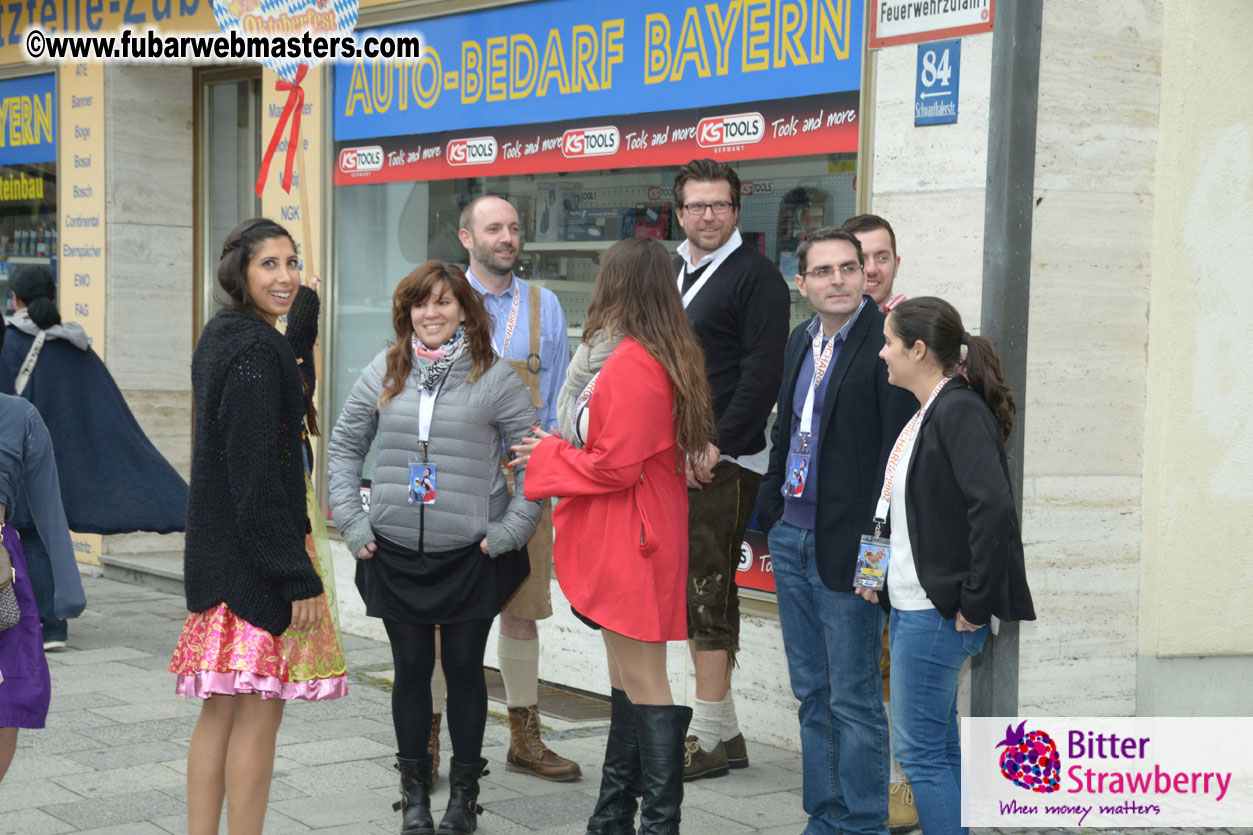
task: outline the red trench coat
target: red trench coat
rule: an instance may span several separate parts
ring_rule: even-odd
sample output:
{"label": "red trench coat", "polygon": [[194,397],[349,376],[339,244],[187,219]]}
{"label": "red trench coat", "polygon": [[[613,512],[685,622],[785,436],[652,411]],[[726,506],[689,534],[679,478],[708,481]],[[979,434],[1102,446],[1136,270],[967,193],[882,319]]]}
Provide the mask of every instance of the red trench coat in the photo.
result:
{"label": "red trench coat", "polygon": [[534,450],[526,468],[525,495],[530,500],[562,496],[554,511],[554,567],[563,592],[576,610],[606,628],[643,642],[686,640],[686,592],[688,565],[688,498],[682,459],[674,439],[673,386],[664,368],[630,337],[624,339],[604,364],[591,399],[587,439],[582,450],[557,437],[546,438]]}

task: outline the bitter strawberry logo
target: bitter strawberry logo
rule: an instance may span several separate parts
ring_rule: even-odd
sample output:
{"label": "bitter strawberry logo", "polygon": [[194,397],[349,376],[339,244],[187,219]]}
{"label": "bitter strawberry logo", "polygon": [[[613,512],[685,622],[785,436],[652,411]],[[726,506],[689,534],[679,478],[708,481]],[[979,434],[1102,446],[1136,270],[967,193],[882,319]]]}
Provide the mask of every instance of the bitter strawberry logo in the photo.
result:
{"label": "bitter strawberry logo", "polygon": [[1000,756],[1000,771],[1006,779],[1027,790],[1038,793],[1050,793],[1058,791],[1060,786],[1060,758],[1056,744],[1046,732],[1039,730],[1024,731],[1026,724],[1025,720],[1015,729],[1011,724],[1006,727],[1006,738],[996,746],[1005,747]]}

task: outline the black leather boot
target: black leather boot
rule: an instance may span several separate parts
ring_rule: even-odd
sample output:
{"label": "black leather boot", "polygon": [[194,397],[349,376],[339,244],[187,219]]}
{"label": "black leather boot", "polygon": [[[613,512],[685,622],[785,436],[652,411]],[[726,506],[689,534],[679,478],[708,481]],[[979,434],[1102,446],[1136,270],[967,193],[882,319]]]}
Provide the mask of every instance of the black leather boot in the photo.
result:
{"label": "black leather boot", "polygon": [[640,793],[641,769],[638,743],[632,704],[623,690],[613,689],[611,703],[611,721],[603,766],[600,792],[593,814],[587,823],[587,835],[635,835],[634,820]]}
{"label": "black leather boot", "polygon": [[484,809],[476,802],[480,790],[479,783],[480,777],[488,773],[486,769],[487,761],[483,758],[472,764],[459,763],[456,759],[451,759],[449,773],[450,795],[446,812],[439,825],[436,835],[467,835],[474,832],[477,826],[477,819]]}
{"label": "black leather boot", "polygon": [[685,736],[692,717],[692,709],[685,706],[634,705],[632,709],[635,720],[640,756],[643,792],[639,835],[679,835],[680,809],[684,792],[683,777]]}
{"label": "black leather boot", "polygon": [[400,772],[401,800],[393,804],[393,810],[403,810],[401,835],[432,835],[435,831],[434,824],[430,809],[431,758],[429,754],[415,759],[408,759],[397,756],[396,768]]}

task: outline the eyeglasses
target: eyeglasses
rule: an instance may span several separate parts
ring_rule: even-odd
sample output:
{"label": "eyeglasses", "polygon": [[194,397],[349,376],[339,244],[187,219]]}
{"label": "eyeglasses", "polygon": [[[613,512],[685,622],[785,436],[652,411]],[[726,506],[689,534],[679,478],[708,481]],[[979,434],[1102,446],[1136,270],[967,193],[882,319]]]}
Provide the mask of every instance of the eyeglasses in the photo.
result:
{"label": "eyeglasses", "polygon": [[829,278],[838,270],[842,277],[846,278],[850,278],[860,273],[863,269],[861,265],[854,263],[845,263],[837,267],[829,265],[825,265],[817,267],[812,270],[802,273],[803,276],[820,279]]}
{"label": "eyeglasses", "polygon": [[724,216],[730,212],[733,207],[733,203],[726,201],[719,201],[712,203],[708,203],[694,202],[685,204],[682,208],[686,215],[690,217],[700,217],[704,215],[707,209],[712,209],[715,216]]}

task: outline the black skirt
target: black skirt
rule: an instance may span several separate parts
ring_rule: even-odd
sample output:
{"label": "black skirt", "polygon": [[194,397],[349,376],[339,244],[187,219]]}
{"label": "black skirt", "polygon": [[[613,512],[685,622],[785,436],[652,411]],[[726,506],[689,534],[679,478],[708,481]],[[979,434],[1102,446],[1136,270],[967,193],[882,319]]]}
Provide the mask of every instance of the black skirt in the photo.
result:
{"label": "black skirt", "polygon": [[434,625],[495,617],[531,571],[526,547],[493,558],[483,553],[477,543],[460,549],[438,552],[420,552],[403,547],[375,534],[377,549],[373,557],[357,561],[355,582],[370,616],[401,623]]}

